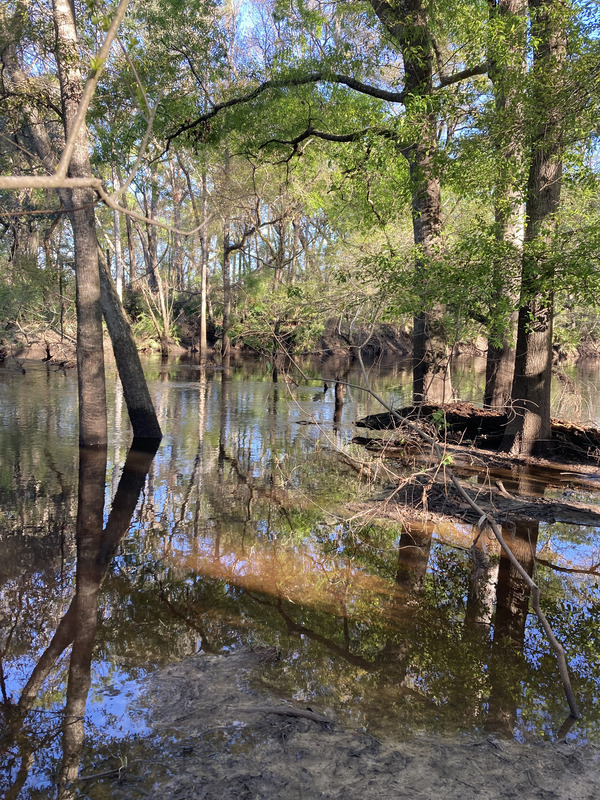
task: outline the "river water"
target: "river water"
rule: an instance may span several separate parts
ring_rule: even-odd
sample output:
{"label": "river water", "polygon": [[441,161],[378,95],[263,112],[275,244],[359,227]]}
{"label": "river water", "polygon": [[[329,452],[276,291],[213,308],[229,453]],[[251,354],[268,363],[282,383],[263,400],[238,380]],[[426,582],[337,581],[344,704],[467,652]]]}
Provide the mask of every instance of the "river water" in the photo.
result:
{"label": "river water", "polygon": [[[302,381],[273,383],[269,364],[242,360],[227,371],[186,360],[149,360],[145,369],[165,436],[155,457],[128,452],[130,437],[125,406],[114,370],[109,369],[109,457],[80,457],[77,445],[77,401],[75,372],[33,362],[0,370],[0,695],[4,725],[0,745],[0,792],[9,797],[49,797],[100,749],[125,757],[136,741],[153,734],[139,697],[147,677],[157,669],[198,652],[226,653],[241,647],[264,648],[276,655],[265,662],[263,680],[278,699],[333,714],[342,724],[391,738],[426,730],[455,735],[493,732],[525,741],[556,738],[568,712],[553,655],[529,606],[529,593],[489,542],[490,560],[475,565],[469,549],[474,535],[468,524],[410,527],[399,518],[382,522],[364,514],[359,501],[383,496],[397,478],[352,442],[355,418],[381,410],[363,391],[347,389],[342,414],[336,413],[332,380],[339,373],[350,385],[364,382],[357,369],[338,363],[306,364]],[[584,716],[566,734],[570,742],[600,741],[600,633],[600,542],[597,528],[567,524],[518,522],[511,530],[513,548],[542,588],[543,606],[568,653],[574,688]],[[564,370],[554,383],[555,415],[600,426],[599,364]],[[398,406],[409,400],[410,382],[407,367],[381,364],[368,368],[373,389]],[[454,379],[461,399],[477,399],[482,393],[483,365],[470,363],[458,368]],[[547,490],[550,496],[598,503],[597,495],[565,482]]]}

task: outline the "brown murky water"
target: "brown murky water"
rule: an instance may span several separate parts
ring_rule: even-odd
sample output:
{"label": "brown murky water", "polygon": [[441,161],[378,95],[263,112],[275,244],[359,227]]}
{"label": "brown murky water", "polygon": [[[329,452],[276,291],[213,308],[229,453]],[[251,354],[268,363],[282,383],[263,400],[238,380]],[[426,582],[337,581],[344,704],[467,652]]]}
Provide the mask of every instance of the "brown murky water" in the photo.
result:
{"label": "brown murky water", "polygon": [[[149,676],[156,670],[200,651],[213,655],[247,647],[272,655],[261,662],[258,681],[276,698],[330,713],[349,727],[392,739],[406,732],[501,733],[525,742],[555,739],[567,713],[555,661],[529,607],[528,591],[491,541],[480,559],[470,554],[473,533],[468,525],[430,525],[422,529],[369,521],[349,513],[350,503],[380,491],[392,478],[373,464],[360,466],[370,456],[349,444],[354,418],[379,410],[355,389],[347,392],[341,419],[335,414],[334,391],[315,380],[312,385],[273,384],[266,364],[240,363],[229,372],[183,363],[148,362],[151,390],[166,434],[157,455],[129,454],[126,411],[113,377],[110,412],[111,442],[107,456],[78,457],[75,375],[31,363],[25,375],[7,370],[0,372],[0,696],[2,711],[0,792],[9,797],[87,796],[88,788],[69,788],[80,767],[89,770],[99,752],[126,760],[153,734],[142,700]],[[569,654],[574,686],[585,716],[567,734],[571,742],[599,741],[600,541],[595,527],[517,521],[508,533],[514,553],[542,587],[544,608]],[[556,397],[576,418],[598,420],[600,413],[592,404],[598,376],[590,366],[582,382],[578,401],[558,383]],[[375,389],[400,403],[408,396],[408,373],[383,367],[371,371]],[[476,391],[481,375],[472,369],[459,380],[463,400]],[[326,365],[319,370],[331,380],[341,365]],[[539,494],[546,485],[531,474],[526,477]],[[562,497],[573,491],[567,483],[551,491]]]}

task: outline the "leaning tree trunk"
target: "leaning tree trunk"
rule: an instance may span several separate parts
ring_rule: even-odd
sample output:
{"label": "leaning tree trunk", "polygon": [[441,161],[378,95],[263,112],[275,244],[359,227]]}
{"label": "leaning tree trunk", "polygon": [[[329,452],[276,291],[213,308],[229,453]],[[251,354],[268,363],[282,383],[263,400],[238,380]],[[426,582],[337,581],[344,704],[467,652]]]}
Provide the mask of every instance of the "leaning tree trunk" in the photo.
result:
{"label": "leaning tree trunk", "polygon": [[566,53],[566,36],[563,16],[565,12],[559,0],[531,0],[532,30],[534,35],[533,98],[537,129],[533,136],[526,205],[527,224],[525,234],[515,368],[512,392],[514,417],[507,426],[502,448],[516,455],[542,454],[551,447],[550,396],[554,302],[554,264],[549,252],[556,226],[556,214],[560,205],[563,147],[562,120],[564,116],[557,90],[561,85],[561,73]]}
{"label": "leaning tree trunk", "polygon": [[131,424],[135,443],[139,446],[142,440],[159,440],[163,436],[148,389],[135,342],[114,285],[105,265],[100,262],[101,295],[104,317],[109,332]]}
{"label": "leaning tree trunk", "polygon": [[[70,216],[73,231],[76,283],[78,388],[79,392],[79,439],[82,446],[105,446],[107,441],[106,398],[98,252],[94,212],[95,196],[92,189],[75,189],[70,191],[72,211]],[[56,48],[65,130],[68,139],[82,95],[79,48],[72,6],[68,0],[53,0],[54,20],[56,35]],[[91,177],[86,127],[82,125],[69,167],[69,177]]]}

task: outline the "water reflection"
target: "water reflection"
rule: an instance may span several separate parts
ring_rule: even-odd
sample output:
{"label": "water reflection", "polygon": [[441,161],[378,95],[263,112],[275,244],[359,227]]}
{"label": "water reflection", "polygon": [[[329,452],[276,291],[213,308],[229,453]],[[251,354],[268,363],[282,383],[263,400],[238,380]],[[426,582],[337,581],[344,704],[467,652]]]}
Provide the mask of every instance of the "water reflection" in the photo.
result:
{"label": "water reflection", "polygon": [[[35,370],[28,370],[26,384],[0,388],[22,412],[10,411],[11,424],[0,429],[0,529],[5,557],[0,564],[0,615],[2,623],[0,689],[11,735],[3,738],[3,788],[17,796],[21,787],[59,785],[66,798],[80,762],[86,773],[102,771],[95,761],[116,754],[124,760],[135,746],[131,730],[145,732],[143,719],[127,720],[127,701],[148,670],[202,650],[217,653],[244,645],[270,645],[280,658],[264,667],[262,676],[276,696],[331,710],[344,723],[394,737],[404,730],[503,731],[522,738],[554,737],[564,717],[564,700],[554,661],[529,607],[528,592],[494,543],[465,525],[378,524],[354,518],[353,503],[383,489],[359,463],[366,455],[349,443],[354,419],[377,410],[353,388],[336,402],[335,377],[359,382],[346,363],[323,369],[328,389],[320,379],[300,386],[272,380],[272,366],[232,361],[228,370],[200,363],[151,363],[148,367],[153,398],[166,435],[154,460],[132,452],[117,483],[127,449],[117,382],[110,393],[112,433],[107,462],[81,459],[78,494],[75,490],[76,458],[63,411],[76,395],[68,376],[43,373],[35,396]],[[535,567],[548,613],[571,654],[575,687],[590,715],[570,734],[574,739],[598,736],[598,628],[597,531],[587,528],[516,522],[504,533],[529,575]],[[396,369],[372,374],[375,389],[387,396],[401,393],[402,372]],[[536,474],[531,476],[528,492],[540,492]],[[509,474],[501,477],[510,492]],[[535,565],[536,549],[544,557]]]}
{"label": "water reflection", "polygon": [[[58,737],[59,724],[62,731],[60,762],[54,783],[57,788],[57,798],[65,799],[77,796],[73,782],[77,779],[85,734],[84,720],[91,679],[91,668],[98,618],[100,588],[123,537],[127,532],[153,457],[153,452],[131,450],[126,459],[107,523],[103,526],[107,457],[106,450],[80,449],[76,533],[75,593],[67,610],[58,624],[49,644],[42,652],[16,702],[8,695],[5,674],[2,668],[2,708],[5,724],[0,743],[0,750],[6,757],[0,782],[8,799],[18,797],[34,764],[34,753],[45,744],[39,733],[46,734],[48,744]],[[65,706],[61,724],[58,716],[52,715],[48,720],[42,720],[41,709],[33,709],[56,664],[70,645],[71,650],[68,666]],[[3,659],[10,655],[12,637],[9,633],[2,650]],[[14,622],[13,632],[19,622],[18,617]]]}

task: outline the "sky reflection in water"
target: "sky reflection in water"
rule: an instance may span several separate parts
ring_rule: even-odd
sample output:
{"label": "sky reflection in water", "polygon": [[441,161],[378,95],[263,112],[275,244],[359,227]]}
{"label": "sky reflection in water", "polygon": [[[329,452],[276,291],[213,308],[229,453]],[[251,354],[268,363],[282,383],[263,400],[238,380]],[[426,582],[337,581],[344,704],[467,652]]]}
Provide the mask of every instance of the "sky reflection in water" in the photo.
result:
{"label": "sky reflection in water", "polygon": [[[334,425],[333,387],[273,385],[264,366],[242,362],[229,373],[185,363],[162,365],[157,360],[148,364],[151,389],[166,435],[146,477],[129,491],[129,521],[112,516],[123,530],[114,540],[115,558],[98,568],[99,532],[88,529],[77,554],[78,467],[75,376],[32,364],[26,375],[0,374],[0,498],[4,557],[0,566],[2,688],[5,715],[14,739],[4,736],[1,788],[14,784],[27,749],[39,750],[24,787],[45,784],[51,771],[67,770],[61,715],[67,696],[70,662],[66,648],[39,688],[34,705],[15,721],[14,707],[70,607],[76,587],[97,591],[97,606],[80,609],[92,628],[90,689],[85,712],[88,738],[73,758],[89,759],[94,749],[150,731],[145,717],[130,705],[149,671],[202,649],[214,653],[245,645],[273,645],[281,658],[264,668],[265,680],[277,689],[277,696],[327,708],[343,722],[394,737],[400,730],[499,731],[522,739],[554,736],[567,713],[555,663],[528,607],[528,595],[490,541],[491,563],[474,568],[469,555],[472,534],[468,525],[442,525],[410,530],[399,524],[379,524],[353,515],[351,503],[383,488],[359,463],[369,456],[349,443],[354,418],[379,410],[356,390],[348,390],[341,420]],[[537,566],[546,610],[572,657],[573,679],[586,718],[568,735],[575,740],[598,739],[598,576],[565,570],[589,569],[600,561],[597,530],[554,523],[516,530],[515,546],[526,562],[535,544],[543,560],[562,569]],[[96,487],[98,526],[107,532],[128,446],[128,425],[120,391],[113,377],[109,393],[111,438],[104,481]],[[401,402],[407,392],[408,372],[383,368],[373,374],[376,390]],[[463,375],[462,392],[478,391],[479,373]]]}

